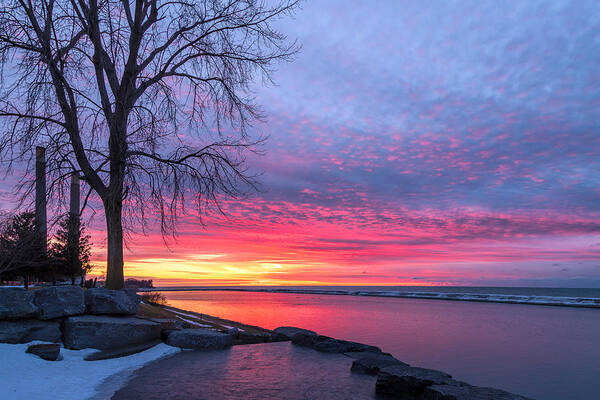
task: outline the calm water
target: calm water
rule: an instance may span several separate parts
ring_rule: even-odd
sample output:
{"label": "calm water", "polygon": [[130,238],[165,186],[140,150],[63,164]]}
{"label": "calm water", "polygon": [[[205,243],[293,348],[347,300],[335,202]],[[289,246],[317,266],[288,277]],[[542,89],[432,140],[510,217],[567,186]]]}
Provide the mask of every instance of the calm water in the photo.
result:
{"label": "calm water", "polygon": [[202,352],[186,351],[148,365],[137,371],[133,379],[113,395],[112,400],[130,400],[134,399],[153,400],[241,400],[262,400],[267,399],[290,400],[310,399],[329,400],[375,400],[375,376],[351,373],[350,369],[352,360],[342,355],[318,353],[313,350],[292,345],[287,342],[237,346],[228,350]]}
{"label": "calm water", "polygon": [[280,293],[217,291],[186,291],[182,292],[165,292],[169,305],[272,329],[279,326],[292,325],[314,330],[325,335],[377,345],[401,360],[417,366],[439,369],[452,374],[456,378],[477,385],[496,387],[540,399],[586,399],[597,398],[596,383],[600,368],[600,310],[542,306],[415,299]]}

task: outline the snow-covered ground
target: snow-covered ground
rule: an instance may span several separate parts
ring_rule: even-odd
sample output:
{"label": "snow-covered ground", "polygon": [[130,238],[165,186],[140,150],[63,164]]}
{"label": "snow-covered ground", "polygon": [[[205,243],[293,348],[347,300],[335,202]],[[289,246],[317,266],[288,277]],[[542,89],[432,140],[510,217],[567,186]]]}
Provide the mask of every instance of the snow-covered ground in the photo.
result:
{"label": "snow-covered ground", "polygon": [[43,343],[35,341],[28,344],[8,344],[0,343],[0,399],[5,400],[39,400],[53,399],[58,400],[109,399],[132,372],[147,363],[181,350],[162,343],[146,351],[125,357],[107,360],[91,361],[84,361],[83,357],[97,350],[87,349],[78,351],[61,348],[61,353],[63,360],[54,362],[43,360],[32,354],[25,353],[29,344],[36,343]]}

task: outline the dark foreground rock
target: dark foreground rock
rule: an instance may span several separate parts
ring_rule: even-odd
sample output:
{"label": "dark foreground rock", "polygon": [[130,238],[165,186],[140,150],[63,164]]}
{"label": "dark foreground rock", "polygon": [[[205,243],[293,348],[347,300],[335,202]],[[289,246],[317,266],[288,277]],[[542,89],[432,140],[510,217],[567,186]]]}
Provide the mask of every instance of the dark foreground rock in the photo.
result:
{"label": "dark foreground rock", "polygon": [[400,365],[396,365],[383,368],[379,371],[376,384],[376,393],[393,396],[400,398],[413,399],[427,399],[424,397],[425,389],[434,385],[447,385],[460,386],[461,383],[452,379],[451,375],[436,370]]}
{"label": "dark foreground rock", "polygon": [[315,344],[314,348],[319,351],[333,353],[358,352],[358,351],[381,352],[381,351],[378,347],[355,342],[348,341],[335,339],[331,338],[326,338],[325,340],[319,341]]}
{"label": "dark foreground rock", "polygon": [[233,345],[233,339],[231,335],[207,329],[182,329],[184,330],[173,331],[168,335],[166,344],[184,349],[204,350],[219,349],[223,349]]}
{"label": "dark foreground rock", "polygon": [[63,341],[66,348],[79,350],[85,348],[93,348],[101,350],[118,348],[145,343],[160,339],[162,329],[161,324],[133,317],[119,317],[88,315],[71,317],[66,320],[63,326]]}
{"label": "dark foreground rock", "polygon": [[245,331],[240,331],[234,338],[235,344],[254,344],[271,342],[271,334],[266,332],[257,332],[253,333]]}
{"label": "dark foreground rock", "polygon": [[13,344],[20,343],[27,343],[34,340],[38,340],[50,342],[59,342],[61,337],[60,323],[53,321],[25,320],[21,320],[17,321],[0,321],[0,342]]}
{"label": "dark foreground rock", "polygon": [[378,347],[350,341],[340,340],[325,336],[303,333],[296,333],[291,339],[293,344],[301,346],[314,348],[315,350],[323,352],[332,353],[360,352],[365,351],[377,353],[381,353],[381,351]]}
{"label": "dark foreground rock", "polygon": [[119,315],[134,315],[137,313],[140,301],[140,298],[133,289],[111,290],[104,288],[94,288],[86,290],[85,295],[86,312],[89,314],[102,315],[100,314]]}
{"label": "dark foreground rock", "polygon": [[20,288],[0,288],[0,320],[23,319],[37,317],[38,311],[38,307],[35,305],[33,292]]}
{"label": "dark foreground rock", "polygon": [[408,366],[408,364],[402,362],[390,355],[381,353],[362,352],[353,354],[361,354],[363,355],[358,357],[352,362],[351,371],[360,373],[371,374],[377,374],[382,369],[387,367],[396,365],[403,366]]}
{"label": "dark foreground rock", "polygon": [[45,360],[50,361],[55,361],[59,358],[60,352],[60,344],[38,344],[34,345],[29,345],[25,353],[30,353],[35,355]]}
{"label": "dark foreground rock", "polygon": [[39,319],[45,320],[74,315],[84,314],[85,306],[83,290],[80,286],[53,286],[34,291],[34,301],[39,309]]}
{"label": "dark foreground rock", "polygon": [[84,358],[85,361],[96,361],[101,360],[118,358],[123,357],[142,352],[162,343],[162,340],[155,340],[150,342],[129,346],[115,349],[101,350],[87,355]]}
{"label": "dark foreground rock", "polygon": [[376,393],[394,398],[412,400],[532,400],[525,397],[497,389],[472,386],[466,383],[454,380],[450,375],[436,370],[399,365],[382,368],[379,372],[376,384]]}
{"label": "dark foreground rock", "polygon": [[434,385],[425,389],[422,399],[433,400],[532,400],[525,397],[497,389],[471,386],[466,384],[461,386],[443,385]]}
{"label": "dark foreground rock", "polygon": [[300,328],[294,327],[279,327],[272,331],[272,341],[284,341],[291,340],[295,334],[301,333],[307,335],[317,336],[316,332]]}

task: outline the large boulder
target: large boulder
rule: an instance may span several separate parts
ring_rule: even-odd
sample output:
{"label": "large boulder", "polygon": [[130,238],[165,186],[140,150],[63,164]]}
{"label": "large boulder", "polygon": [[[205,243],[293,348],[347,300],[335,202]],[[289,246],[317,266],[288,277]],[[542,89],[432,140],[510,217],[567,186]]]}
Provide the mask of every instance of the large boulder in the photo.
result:
{"label": "large boulder", "polygon": [[284,341],[291,340],[294,335],[301,333],[306,335],[317,336],[316,332],[310,330],[294,327],[289,327],[285,326],[283,327],[279,327],[272,331],[272,341]]}
{"label": "large boulder", "polygon": [[45,320],[74,315],[84,314],[85,310],[85,306],[83,290],[80,286],[53,286],[34,291],[34,301],[39,309],[39,319]]}
{"label": "large boulder", "polygon": [[351,369],[354,372],[369,374],[377,374],[382,369],[393,365],[408,366],[408,364],[402,362],[390,355],[381,353],[361,352],[363,355],[354,360]]}
{"label": "large boulder", "polygon": [[365,351],[377,353],[381,353],[381,351],[378,347],[355,342],[335,339],[327,336],[310,334],[300,332],[293,335],[291,339],[293,344],[301,346],[310,347],[320,352],[335,353],[358,352],[365,352]]}
{"label": "large boulder", "polygon": [[314,346],[321,336],[311,333],[298,332],[291,337],[291,342],[295,345],[307,347],[314,347]]}
{"label": "large boulder", "polygon": [[111,290],[104,288],[94,288],[86,290],[85,294],[86,312],[90,314],[134,315],[137,313],[140,301],[140,297],[136,293],[134,289]]}
{"label": "large boulder", "polygon": [[61,337],[60,324],[61,323],[53,321],[25,320],[20,320],[16,321],[0,321],[0,342],[13,344],[20,343],[27,343],[34,340],[38,340],[50,342],[59,342]]}
{"label": "large boulder", "polygon": [[477,387],[464,384],[462,386],[446,385],[433,385],[425,389],[423,396],[423,399],[432,400],[532,400],[525,397],[507,392],[502,390],[491,388]]}
{"label": "large boulder", "polygon": [[34,302],[34,295],[32,291],[28,291],[22,288],[0,288],[0,320],[35,318],[38,314],[38,308]]}
{"label": "large boulder", "polygon": [[139,353],[149,349],[159,344],[163,343],[162,339],[149,342],[135,345],[113,349],[104,350],[100,350],[89,354],[84,357],[84,361],[94,361],[110,359],[125,357],[130,355]]}
{"label": "large boulder", "polygon": [[201,329],[185,329],[171,332],[168,336],[166,344],[184,349],[204,350],[219,349],[227,348],[233,345],[233,337],[227,333],[223,333],[212,330],[199,328]]}
{"label": "large boulder", "polygon": [[241,331],[236,334],[238,335],[233,335],[236,344],[253,344],[271,342],[271,334],[266,332],[253,332]]}
{"label": "large boulder", "polygon": [[79,350],[85,348],[93,348],[101,350],[119,348],[149,342],[160,339],[162,328],[160,323],[154,322],[133,317],[121,317],[86,315],[67,318],[63,326],[63,343],[66,348]]}
{"label": "large boulder", "polygon": [[56,343],[51,344],[36,344],[28,346],[26,353],[30,353],[35,355],[45,360],[50,361],[54,361],[58,360],[60,353],[60,344]]}
{"label": "large boulder", "polygon": [[320,340],[315,343],[314,349],[318,351],[330,353],[335,353],[358,352],[362,351],[377,352],[382,352],[378,347],[355,342],[348,341],[325,337],[324,340]]}
{"label": "large boulder", "polygon": [[465,385],[460,382],[453,380],[451,376],[440,371],[402,365],[396,365],[383,368],[379,371],[376,383],[376,393],[400,398],[415,399],[428,398],[423,396],[426,388],[436,385],[447,385],[458,386]]}

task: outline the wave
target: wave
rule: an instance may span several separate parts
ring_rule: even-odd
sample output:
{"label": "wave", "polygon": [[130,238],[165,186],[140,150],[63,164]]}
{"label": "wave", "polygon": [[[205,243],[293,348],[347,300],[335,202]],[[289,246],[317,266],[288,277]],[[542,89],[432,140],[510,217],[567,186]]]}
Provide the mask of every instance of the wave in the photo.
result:
{"label": "wave", "polygon": [[465,293],[425,292],[380,291],[366,291],[362,290],[356,291],[337,290],[289,289],[261,289],[258,291],[285,293],[327,294],[336,295],[387,297],[427,299],[464,301],[508,303],[519,304],[583,307],[600,308],[600,298],[572,297],[542,296],[513,295],[497,294]]}
{"label": "wave", "polygon": [[592,297],[575,297],[553,296],[529,295],[520,295],[485,293],[463,293],[441,292],[422,292],[388,291],[351,290],[292,288],[237,288],[184,287],[172,287],[166,288],[145,289],[147,290],[166,291],[234,291],[280,293],[359,296],[386,297],[420,299],[502,303],[553,306],[579,307],[588,308],[600,308],[600,298]]}

